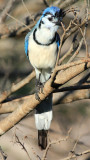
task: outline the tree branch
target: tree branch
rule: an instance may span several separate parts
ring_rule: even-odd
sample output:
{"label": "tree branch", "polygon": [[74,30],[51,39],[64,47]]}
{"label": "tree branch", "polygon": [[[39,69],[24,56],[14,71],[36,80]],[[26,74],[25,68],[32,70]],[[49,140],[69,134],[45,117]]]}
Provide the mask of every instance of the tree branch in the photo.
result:
{"label": "tree branch", "polygon": [[89,154],[90,152],[90,150],[87,150],[80,153],[77,153],[73,152],[72,155],[69,156],[61,160],[69,160],[73,158],[76,158],[82,156],[86,154]]}
{"label": "tree branch", "polygon": [[32,80],[35,76],[35,71],[31,72],[33,73],[29,73],[31,74],[29,75],[21,81],[19,83],[15,84],[12,85],[10,89],[11,90],[5,91],[0,95],[0,103],[4,101],[6,99],[8,99],[6,98],[10,96],[10,95],[18,90],[24,86]]}
{"label": "tree branch", "polygon": [[63,141],[67,141],[69,137],[71,132],[71,127],[69,131],[68,130],[68,135],[64,138],[60,138],[60,139],[49,142],[47,146],[45,151],[41,160],[45,160],[50,147],[52,146],[50,145],[57,144],[58,144],[62,142]]}
{"label": "tree branch", "polygon": [[54,93],[58,92],[71,91],[79,90],[90,89],[90,85],[88,84],[84,84],[86,85],[75,85],[71,86],[73,85],[66,87],[65,87],[58,89],[55,90]]}
{"label": "tree branch", "polygon": [[[77,31],[79,27],[84,27],[82,26],[86,23],[86,19],[83,19],[82,23],[77,25],[76,26],[71,28],[71,30],[67,33],[66,34],[64,38],[63,42],[63,44],[65,40],[75,32]],[[88,17],[88,21],[90,21],[90,14]]]}
{"label": "tree branch", "polygon": [[0,148],[0,160],[6,160],[7,158],[6,154],[4,153],[1,147]]}
{"label": "tree branch", "polygon": [[[70,63],[71,65],[72,66],[62,72],[59,72],[57,77],[56,75],[56,78],[54,82],[55,83],[61,85],[67,82],[73,77],[73,78],[87,69],[90,68],[90,62],[87,63],[87,62],[82,63],[81,61],[81,64],[78,64],[78,62],[73,62],[75,63]],[[69,64],[67,64],[64,69],[65,69],[67,65],[67,68]],[[59,68],[60,67],[57,67],[57,71]],[[74,64],[77,64],[75,67]],[[70,74],[71,71],[71,76]]]}
{"label": "tree branch", "polygon": [[[73,90],[73,92],[69,91],[68,92],[64,91],[64,93],[59,93],[59,94],[58,96],[56,92],[58,91],[57,89],[53,95],[53,105],[60,104],[64,104],[79,100],[86,99],[90,99],[90,89],[85,89],[83,90],[79,90],[77,91]],[[28,101],[29,101],[31,95],[30,95],[28,96],[27,96],[20,98],[7,102],[0,104],[0,114],[10,113],[14,111],[21,106],[22,106],[22,104],[27,102]],[[59,90],[61,91],[59,92],[62,92],[63,88]]]}
{"label": "tree branch", "polygon": [[29,159],[30,160],[31,160],[31,158],[26,148],[22,142],[21,142],[19,138],[15,133],[15,139],[16,143],[18,143],[26,153]]}
{"label": "tree branch", "polygon": [[[35,95],[31,95],[29,99],[22,104],[23,105],[18,107],[20,108],[18,108],[12,113],[8,116],[2,120],[0,122],[0,135],[4,134],[4,133],[12,127],[18,122],[27,114],[32,110],[43,100],[51,93],[56,89],[51,86],[52,82],[52,76],[51,79],[47,81],[43,89],[44,94],[40,93],[39,96],[40,97],[40,101],[38,101],[35,99]],[[75,77],[75,76],[79,74],[85,70],[89,68],[90,68],[90,62],[85,63],[85,62],[76,66],[73,66],[69,68],[64,71],[63,71],[59,74],[57,74],[55,81],[55,83],[60,85],[60,86],[64,84],[68,81]]]}

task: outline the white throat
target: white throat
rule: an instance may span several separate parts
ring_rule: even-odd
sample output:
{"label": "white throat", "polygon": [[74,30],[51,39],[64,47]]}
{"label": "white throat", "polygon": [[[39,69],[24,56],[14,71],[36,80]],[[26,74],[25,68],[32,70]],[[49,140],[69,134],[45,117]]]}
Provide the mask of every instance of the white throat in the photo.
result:
{"label": "white throat", "polygon": [[36,38],[38,42],[43,44],[47,44],[51,42],[55,35],[55,33],[56,31],[52,29],[43,27],[39,28],[38,28],[36,32]]}

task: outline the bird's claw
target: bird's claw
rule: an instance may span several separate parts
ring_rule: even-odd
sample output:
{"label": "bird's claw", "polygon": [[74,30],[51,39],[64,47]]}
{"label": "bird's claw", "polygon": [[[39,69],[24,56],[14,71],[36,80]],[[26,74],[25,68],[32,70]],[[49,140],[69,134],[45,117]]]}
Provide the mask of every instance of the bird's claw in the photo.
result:
{"label": "bird's claw", "polygon": [[38,93],[35,93],[35,99],[39,101],[40,101],[40,97],[39,97]]}
{"label": "bird's claw", "polygon": [[40,84],[41,93],[44,94],[43,90],[44,86],[43,82],[42,84]]}
{"label": "bird's claw", "polygon": [[35,96],[36,100],[40,101],[39,92],[40,94],[40,86],[38,85],[36,85],[36,91]]}
{"label": "bird's claw", "polygon": [[44,86],[44,83],[39,83],[41,82],[36,80],[36,91],[35,96],[36,100],[40,101],[39,93],[40,93],[44,94],[43,90]]}

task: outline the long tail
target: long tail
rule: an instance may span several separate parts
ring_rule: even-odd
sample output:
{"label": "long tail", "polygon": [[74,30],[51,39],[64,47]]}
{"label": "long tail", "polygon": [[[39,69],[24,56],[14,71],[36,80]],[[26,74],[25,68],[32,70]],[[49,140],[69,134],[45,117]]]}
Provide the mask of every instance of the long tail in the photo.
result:
{"label": "long tail", "polygon": [[42,149],[46,149],[47,145],[47,138],[48,130],[46,130],[42,129],[44,130],[38,130],[38,144]]}
{"label": "long tail", "polygon": [[47,146],[47,138],[48,130],[50,127],[51,122],[52,118],[52,94],[50,95],[36,107],[35,119],[36,127],[38,130],[38,145],[43,149],[45,149]]}

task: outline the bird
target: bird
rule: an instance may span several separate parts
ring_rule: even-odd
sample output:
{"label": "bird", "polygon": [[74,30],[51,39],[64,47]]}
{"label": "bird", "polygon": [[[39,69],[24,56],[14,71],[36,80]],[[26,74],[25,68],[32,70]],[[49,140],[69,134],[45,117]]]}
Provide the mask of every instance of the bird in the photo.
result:
{"label": "bird", "polygon": [[[47,7],[43,12],[40,18],[36,24],[30,32],[29,31],[25,37],[25,53],[31,64],[35,70],[36,76],[36,89],[35,96],[36,100],[40,100],[39,93],[41,89],[42,94],[44,85],[49,79],[52,73],[56,63],[58,51],[60,44],[60,37],[58,33],[57,32],[58,29],[61,24],[62,19],[64,14],[63,10],[57,7],[53,6],[49,7]],[[46,149],[47,145],[48,131],[49,130],[53,115],[52,108],[52,94],[50,94],[45,100],[41,101],[41,103],[34,109],[36,109],[35,116],[35,121],[36,127],[38,131],[38,144],[41,148],[42,149]]]}

